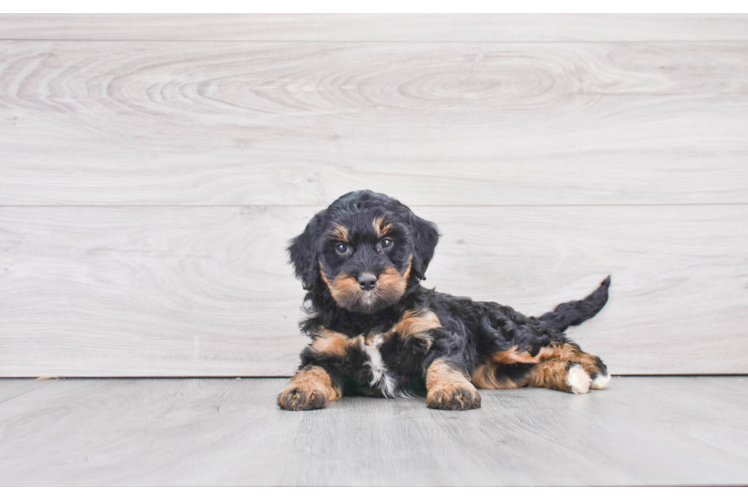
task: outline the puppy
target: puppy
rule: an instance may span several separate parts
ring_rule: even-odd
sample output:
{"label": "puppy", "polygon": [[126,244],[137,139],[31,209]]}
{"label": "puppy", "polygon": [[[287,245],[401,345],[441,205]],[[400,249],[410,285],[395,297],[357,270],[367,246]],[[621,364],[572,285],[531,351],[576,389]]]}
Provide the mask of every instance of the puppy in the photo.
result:
{"label": "puppy", "polygon": [[347,193],[311,219],[302,234],[292,240],[289,250],[291,262],[306,291],[308,317],[300,325],[302,331],[311,337],[311,344],[302,351],[300,369],[276,399],[281,409],[308,410],[323,408],[330,402],[350,394],[383,397],[398,397],[424,394],[429,408],[448,410],[479,409],[482,400],[476,388],[499,389],[542,387],[578,394],[605,387],[610,379],[605,364],[597,357],[584,352],[564,335],[564,330],[593,316],[607,303],[609,277],[585,300],[566,303],[537,318],[524,316],[509,307],[492,302],[478,302],[430,290],[420,285],[440,237],[435,225],[416,216],[409,208],[388,196],[367,191]]}

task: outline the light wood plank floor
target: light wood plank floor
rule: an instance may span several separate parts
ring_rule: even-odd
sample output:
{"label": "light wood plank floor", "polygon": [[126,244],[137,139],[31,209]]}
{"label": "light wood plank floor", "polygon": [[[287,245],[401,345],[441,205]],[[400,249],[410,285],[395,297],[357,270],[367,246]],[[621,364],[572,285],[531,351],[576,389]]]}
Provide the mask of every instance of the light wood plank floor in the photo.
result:
{"label": "light wood plank floor", "polygon": [[0,485],[621,485],[748,484],[748,384],[742,376],[725,377],[615,377],[608,390],[577,396],[540,389],[483,392],[482,409],[459,413],[428,410],[421,399],[384,400],[349,397],[323,411],[295,413],[278,410],[274,398],[287,379],[134,379],[0,380]]}

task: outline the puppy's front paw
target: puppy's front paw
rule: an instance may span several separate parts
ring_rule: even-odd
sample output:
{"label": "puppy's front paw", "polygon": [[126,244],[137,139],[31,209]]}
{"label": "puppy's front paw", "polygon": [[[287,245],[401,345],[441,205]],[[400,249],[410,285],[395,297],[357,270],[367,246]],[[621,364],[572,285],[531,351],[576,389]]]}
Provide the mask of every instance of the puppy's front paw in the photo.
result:
{"label": "puppy's front paw", "polygon": [[464,373],[454,368],[444,359],[438,359],[432,363],[427,372],[426,382],[427,388],[427,404],[429,408],[449,410],[467,410],[481,407],[481,398],[476,388],[467,378]]}
{"label": "puppy's front paw", "polygon": [[277,402],[282,409],[297,411],[320,409],[325,407],[329,401],[337,399],[343,394],[334,388],[330,376],[323,368],[316,366],[309,366],[297,372],[291,380],[287,387],[278,395]]}
{"label": "puppy's front paw", "polygon": [[456,387],[435,387],[427,394],[427,406],[432,409],[455,410],[466,410],[480,408],[481,404],[481,398],[479,392],[473,387],[468,385]]}
{"label": "puppy's front paw", "polygon": [[277,400],[278,404],[282,409],[294,411],[301,411],[319,409],[324,408],[327,404],[327,397],[323,394],[313,389],[309,390],[289,386],[280,393]]}

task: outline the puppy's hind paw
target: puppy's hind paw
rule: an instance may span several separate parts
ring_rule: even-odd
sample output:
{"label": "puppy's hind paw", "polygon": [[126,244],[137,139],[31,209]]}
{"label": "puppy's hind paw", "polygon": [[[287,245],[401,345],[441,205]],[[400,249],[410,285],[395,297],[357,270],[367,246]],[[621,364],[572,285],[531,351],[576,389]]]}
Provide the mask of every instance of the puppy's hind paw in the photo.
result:
{"label": "puppy's hind paw", "polygon": [[592,380],[588,373],[586,372],[581,364],[574,363],[569,366],[567,373],[566,382],[571,392],[575,394],[584,394],[590,391]]}
{"label": "puppy's hind paw", "polygon": [[605,389],[606,388],[611,379],[610,374],[597,373],[592,380],[592,384],[591,385],[592,389],[599,390]]}

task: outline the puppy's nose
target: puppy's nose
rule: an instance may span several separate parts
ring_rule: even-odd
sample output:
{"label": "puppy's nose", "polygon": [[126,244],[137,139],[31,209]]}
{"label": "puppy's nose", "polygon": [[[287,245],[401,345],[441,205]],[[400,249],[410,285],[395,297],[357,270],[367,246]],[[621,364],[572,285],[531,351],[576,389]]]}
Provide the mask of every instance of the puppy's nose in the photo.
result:
{"label": "puppy's nose", "polygon": [[358,278],[358,282],[360,286],[363,290],[367,291],[371,290],[376,287],[377,282],[377,278],[373,274],[367,273],[363,273]]}

